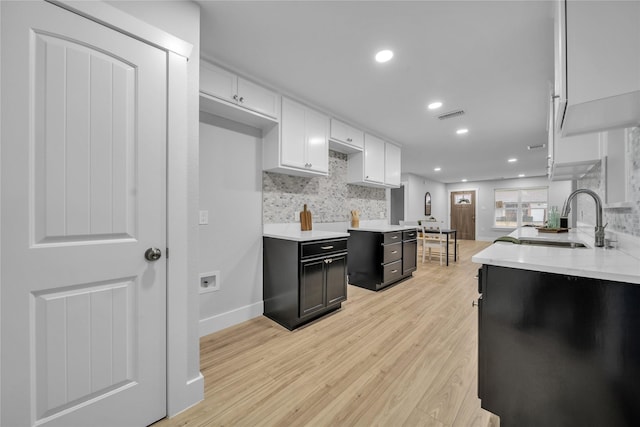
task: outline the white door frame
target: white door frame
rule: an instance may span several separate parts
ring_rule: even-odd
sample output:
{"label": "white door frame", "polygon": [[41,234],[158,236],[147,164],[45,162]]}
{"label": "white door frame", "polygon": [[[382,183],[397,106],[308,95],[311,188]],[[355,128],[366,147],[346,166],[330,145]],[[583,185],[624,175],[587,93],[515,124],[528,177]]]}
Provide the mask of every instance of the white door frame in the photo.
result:
{"label": "white door frame", "polygon": [[[198,275],[189,259],[191,245],[189,240],[190,230],[195,223],[189,210],[191,175],[189,171],[188,120],[187,62],[192,53],[192,45],[168,33],[134,17],[102,1],[45,0],[120,32],[166,51],[168,56],[167,161],[167,245],[171,252],[167,260],[167,416],[172,416],[202,400],[204,396],[204,379],[199,370],[197,288],[188,284]],[[195,347],[195,362],[189,351],[190,346]]]}

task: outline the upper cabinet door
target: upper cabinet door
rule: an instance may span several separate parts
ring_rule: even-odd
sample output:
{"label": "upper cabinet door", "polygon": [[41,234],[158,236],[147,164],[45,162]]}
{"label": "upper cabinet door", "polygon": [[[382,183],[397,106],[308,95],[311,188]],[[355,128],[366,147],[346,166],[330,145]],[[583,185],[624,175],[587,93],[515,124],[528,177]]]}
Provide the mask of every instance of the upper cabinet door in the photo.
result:
{"label": "upper cabinet door", "polygon": [[236,102],[238,90],[237,83],[237,76],[234,74],[212,64],[202,61],[200,71],[200,91],[209,95],[232,102]]}
{"label": "upper cabinet door", "polygon": [[281,141],[281,165],[305,170],[307,163],[306,159],[306,142],[305,119],[305,107],[283,97],[282,104]]}
{"label": "upper cabinet door", "polygon": [[401,149],[394,145],[389,143],[385,143],[385,184],[393,186],[400,186],[401,182]]}
{"label": "upper cabinet door", "polygon": [[276,93],[254,83],[239,77],[238,76],[237,85],[237,101],[239,105],[252,110],[275,118],[279,118],[279,97]]}
{"label": "upper cabinet door", "polygon": [[329,118],[311,109],[306,109],[305,122],[306,134],[307,156],[308,168],[314,171],[328,173],[328,145],[329,123]]}
{"label": "upper cabinet door", "polygon": [[384,183],[385,173],[385,141],[371,135],[365,134],[364,161],[364,180],[373,182]]}
{"label": "upper cabinet door", "polygon": [[333,139],[362,149],[364,146],[364,132],[353,127],[345,123],[338,120],[331,118],[331,132],[330,137]]}

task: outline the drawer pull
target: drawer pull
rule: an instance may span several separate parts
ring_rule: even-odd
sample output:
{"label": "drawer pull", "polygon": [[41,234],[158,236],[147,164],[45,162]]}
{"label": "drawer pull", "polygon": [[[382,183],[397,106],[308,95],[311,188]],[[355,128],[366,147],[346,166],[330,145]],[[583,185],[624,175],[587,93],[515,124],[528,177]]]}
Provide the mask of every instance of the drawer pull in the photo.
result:
{"label": "drawer pull", "polygon": [[399,237],[397,235],[395,236],[390,237],[393,239],[397,239]]}
{"label": "drawer pull", "polygon": [[399,272],[397,271],[399,270],[395,269],[390,272],[393,274]]}
{"label": "drawer pull", "polygon": [[325,250],[329,250],[334,248],[335,247],[331,245],[329,246],[322,246],[321,249]]}
{"label": "drawer pull", "polygon": [[395,250],[390,253],[394,254],[399,253],[397,252],[399,251]]}

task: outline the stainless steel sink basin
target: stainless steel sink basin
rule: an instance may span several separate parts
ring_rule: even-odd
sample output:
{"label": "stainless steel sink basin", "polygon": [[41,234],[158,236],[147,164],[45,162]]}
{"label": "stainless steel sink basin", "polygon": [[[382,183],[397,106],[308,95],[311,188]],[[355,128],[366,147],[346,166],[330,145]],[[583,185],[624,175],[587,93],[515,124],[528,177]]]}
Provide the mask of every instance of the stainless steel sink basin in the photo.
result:
{"label": "stainless steel sink basin", "polygon": [[579,248],[587,248],[589,247],[580,242],[568,241],[558,241],[520,238],[519,240],[521,244],[526,245],[544,246],[553,247],[572,248],[570,249]]}

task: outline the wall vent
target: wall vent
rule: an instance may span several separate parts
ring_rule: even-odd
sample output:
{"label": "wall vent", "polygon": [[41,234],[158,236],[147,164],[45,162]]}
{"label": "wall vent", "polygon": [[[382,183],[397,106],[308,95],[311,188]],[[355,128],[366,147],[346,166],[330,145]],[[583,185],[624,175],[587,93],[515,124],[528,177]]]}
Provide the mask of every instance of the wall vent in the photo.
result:
{"label": "wall vent", "polygon": [[463,115],[465,114],[464,110],[453,110],[455,111],[451,111],[438,116],[437,115],[438,119],[443,120],[452,118]]}

